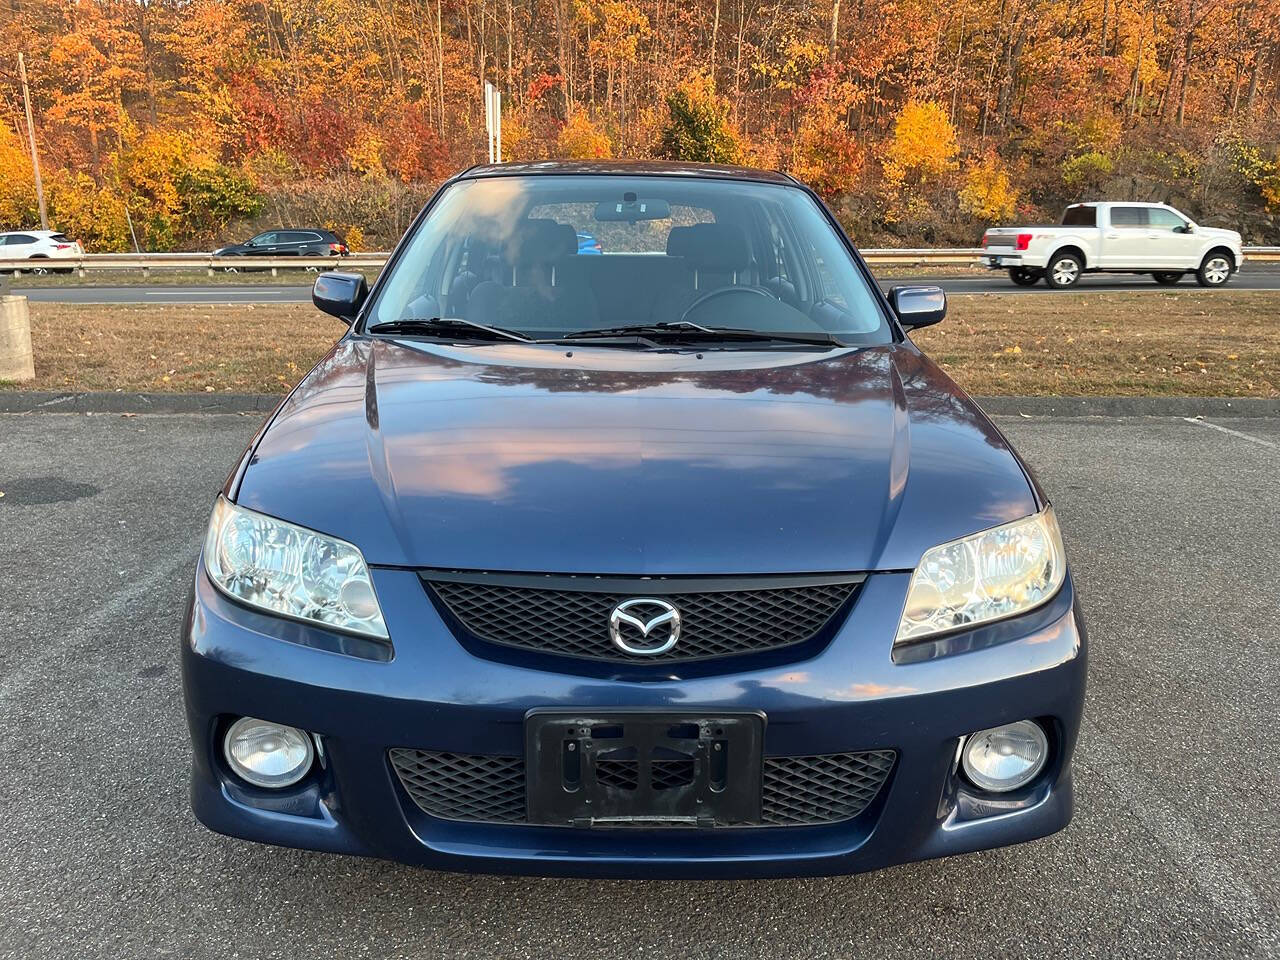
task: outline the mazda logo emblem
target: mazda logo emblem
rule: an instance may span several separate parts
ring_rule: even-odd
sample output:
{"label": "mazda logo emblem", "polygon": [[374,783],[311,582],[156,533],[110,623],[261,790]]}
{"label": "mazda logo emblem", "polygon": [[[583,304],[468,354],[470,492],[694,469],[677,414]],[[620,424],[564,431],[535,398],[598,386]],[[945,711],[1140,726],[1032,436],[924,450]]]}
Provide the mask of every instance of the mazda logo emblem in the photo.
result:
{"label": "mazda logo emblem", "polygon": [[[649,598],[632,598],[619,603],[612,610],[609,619],[610,636],[614,645],[626,653],[638,656],[655,656],[671,650],[678,641],[681,628],[681,617],[677,608],[664,600]],[[656,634],[651,641],[650,634]]]}

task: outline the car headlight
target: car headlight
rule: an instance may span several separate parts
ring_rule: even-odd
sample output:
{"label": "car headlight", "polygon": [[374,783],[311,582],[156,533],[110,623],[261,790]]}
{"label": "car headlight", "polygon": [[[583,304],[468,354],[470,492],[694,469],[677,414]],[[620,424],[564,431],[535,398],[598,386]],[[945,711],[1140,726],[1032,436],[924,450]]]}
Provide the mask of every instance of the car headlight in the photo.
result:
{"label": "car headlight", "polygon": [[1066,564],[1060,532],[1051,506],[1038,514],[931,548],[924,554],[913,575],[894,644],[911,642],[936,634],[990,622],[1028,611],[1052,599],[1064,581]]}
{"label": "car headlight", "polygon": [[220,496],[212,512],[204,548],[204,563],[212,582],[228,595],[248,605],[271,613],[388,640],[388,634],[363,555],[354,545],[238,506]]}

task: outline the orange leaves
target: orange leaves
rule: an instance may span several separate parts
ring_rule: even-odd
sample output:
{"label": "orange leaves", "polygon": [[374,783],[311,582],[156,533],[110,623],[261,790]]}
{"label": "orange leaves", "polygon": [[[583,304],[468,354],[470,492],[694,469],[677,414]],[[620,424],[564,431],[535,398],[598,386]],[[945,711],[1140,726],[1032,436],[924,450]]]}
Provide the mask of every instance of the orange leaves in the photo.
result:
{"label": "orange leaves", "polygon": [[1011,185],[1009,175],[998,155],[990,150],[967,170],[958,198],[961,210],[977,220],[990,223],[1009,220],[1016,215],[1019,191]]}
{"label": "orange leaves", "polygon": [[575,113],[561,129],[557,139],[557,156],[567,159],[605,159],[613,156],[612,144],[604,131],[590,120],[585,111],[580,110]]}
{"label": "orange leaves", "polygon": [[931,101],[911,101],[904,106],[895,121],[893,134],[886,146],[882,163],[885,180],[894,187],[920,185],[936,181],[955,167],[954,158],[958,150],[956,130],[941,105]]}
{"label": "orange leaves", "polygon": [[5,123],[0,121],[0,229],[7,223],[16,227],[36,222],[36,199],[31,159],[20,138],[19,133]]}

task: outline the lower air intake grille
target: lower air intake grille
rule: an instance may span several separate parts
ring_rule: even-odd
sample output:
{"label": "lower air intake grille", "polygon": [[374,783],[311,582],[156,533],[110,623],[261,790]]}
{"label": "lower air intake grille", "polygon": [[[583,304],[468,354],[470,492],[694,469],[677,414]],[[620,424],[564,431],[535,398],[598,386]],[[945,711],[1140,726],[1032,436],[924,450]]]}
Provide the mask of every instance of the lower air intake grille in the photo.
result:
{"label": "lower air intake grille", "polygon": [[[864,811],[881,790],[897,758],[893,750],[800,757],[768,757],[764,764],[761,826],[795,826],[828,824],[855,818]],[[523,823],[526,817],[524,764],[521,758],[456,754],[397,748],[390,751],[390,758],[400,782],[419,810],[439,818],[458,821],[501,823]],[[662,775],[678,776],[674,769]],[[683,782],[683,769],[677,773]]]}
{"label": "lower air intake grille", "polygon": [[423,812],[442,819],[482,822],[516,823],[525,821],[526,811],[524,765],[523,758],[500,757],[432,752],[398,748],[390,750],[390,759],[403,786],[415,803]]}
{"label": "lower air intake grille", "polygon": [[859,815],[877,795],[893,766],[895,759],[894,751],[870,751],[857,753],[824,755],[805,757],[774,757],[765,759],[762,816],[763,822],[773,825],[799,825],[827,823],[850,819]]}
{"label": "lower air intake grille", "polygon": [[[656,662],[705,659],[788,647],[811,639],[826,625],[858,587],[860,577],[841,582],[700,591],[695,580],[687,590],[658,579],[638,580],[627,591],[514,585],[497,582],[434,578],[430,572],[422,573],[430,589],[468,633],[482,641],[543,652],[596,660]],[[679,641],[667,652],[641,658],[624,653],[610,639],[610,617],[616,605],[626,599],[657,595],[680,611]],[[577,578],[556,578],[567,587]]]}

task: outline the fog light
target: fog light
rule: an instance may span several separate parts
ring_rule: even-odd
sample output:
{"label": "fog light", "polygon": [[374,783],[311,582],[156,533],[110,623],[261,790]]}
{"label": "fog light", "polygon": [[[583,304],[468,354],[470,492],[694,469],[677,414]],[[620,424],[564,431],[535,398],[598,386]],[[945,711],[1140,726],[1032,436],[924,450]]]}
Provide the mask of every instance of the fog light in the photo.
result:
{"label": "fog light", "polygon": [[971,734],[963,750],[963,769],[968,778],[979,788],[994,792],[1007,792],[1022,786],[1034,779],[1042,770],[1048,757],[1048,741],[1043,729],[1034,721],[1024,720]]}
{"label": "fog light", "polygon": [[224,755],[233,771],[249,783],[265,788],[281,788],[295,783],[305,775],[313,762],[314,750],[311,738],[306,732],[293,727],[252,718],[244,717],[232,724],[224,738]]}

